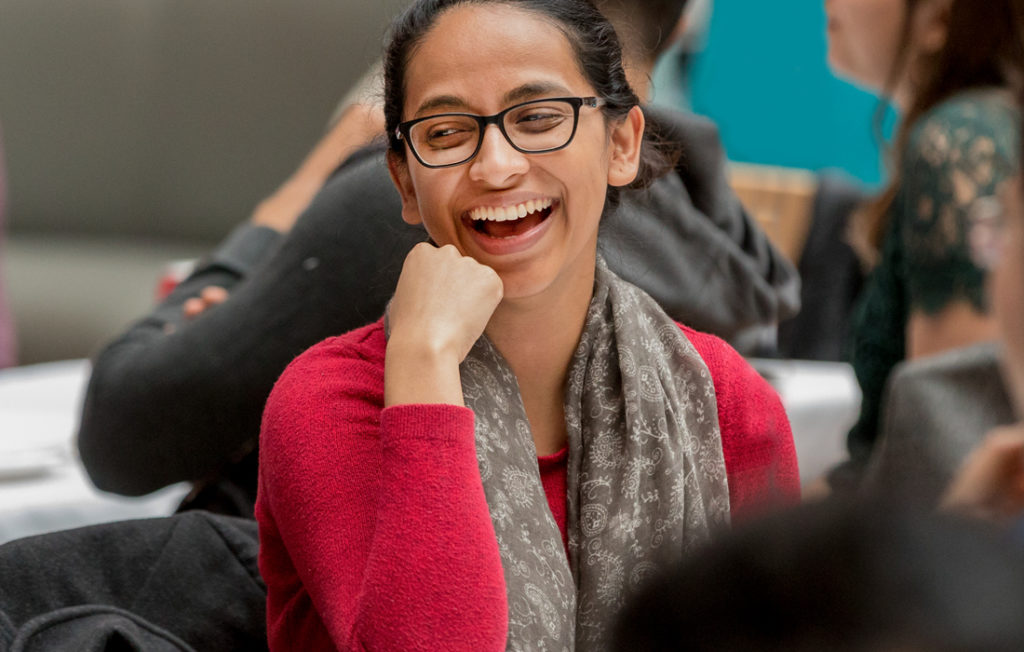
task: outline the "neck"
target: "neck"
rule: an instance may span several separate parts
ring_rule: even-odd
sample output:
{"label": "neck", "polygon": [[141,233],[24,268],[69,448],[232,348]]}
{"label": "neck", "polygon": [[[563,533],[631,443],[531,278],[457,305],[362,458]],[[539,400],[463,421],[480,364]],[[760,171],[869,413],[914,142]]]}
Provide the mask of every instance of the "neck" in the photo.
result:
{"label": "neck", "polygon": [[565,446],[567,440],[564,421],[564,392],[568,370],[582,333],[593,290],[593,266],[588,273],[559,281],[539,295],[501,302],[488,324],[486,333],[510,366],[517,379],[538,454],[543,455],[555,453]]}
{"label": "neck", "polygon": [[891,99],[892,103],[898,111],[900,116],[906,116],[910,109],[914,99],[914,95],[908,81],[904,80],[893,88]]}

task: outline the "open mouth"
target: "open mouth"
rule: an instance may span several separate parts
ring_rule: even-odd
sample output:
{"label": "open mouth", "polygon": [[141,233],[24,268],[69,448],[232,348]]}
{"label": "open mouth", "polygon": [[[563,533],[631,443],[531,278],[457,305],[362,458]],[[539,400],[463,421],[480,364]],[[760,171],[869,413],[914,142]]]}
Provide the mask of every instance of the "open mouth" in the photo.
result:
{"label": "open mouth", "polygon": [[551,199],[532,200],[512,206],[504,207],[483,207],[472,210],[464,219],[475,231],[493,238],[511,238],[527,232],[539,225],[552,214],[555,204]]}

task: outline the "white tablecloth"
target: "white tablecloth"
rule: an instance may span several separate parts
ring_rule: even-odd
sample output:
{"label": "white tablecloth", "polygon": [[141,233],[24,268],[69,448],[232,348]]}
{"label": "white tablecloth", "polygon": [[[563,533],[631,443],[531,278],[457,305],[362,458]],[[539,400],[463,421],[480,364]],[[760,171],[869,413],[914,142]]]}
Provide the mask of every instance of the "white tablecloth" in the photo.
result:
{"label": "white tablecloth", "polygon": [[846,458],[846,434],[859,415],[861,395],[852,367],[845,363],[791,360],[754,359],[750,362],[772,385],[780,395],[791,424],[800,469],[801,483],[805,486],[819,478],[830,468]]}
{"label": "white tablecloth", "polygon": [[108,521],[170,514],[188,489],[185,485],[176,485],[141,498],[128,498],[98,491],[91,485],[76,455],[73,440],[79,416],[81,397],[90,370],[86,360],[74,360],[0,370],[0,542],[48,531]]}

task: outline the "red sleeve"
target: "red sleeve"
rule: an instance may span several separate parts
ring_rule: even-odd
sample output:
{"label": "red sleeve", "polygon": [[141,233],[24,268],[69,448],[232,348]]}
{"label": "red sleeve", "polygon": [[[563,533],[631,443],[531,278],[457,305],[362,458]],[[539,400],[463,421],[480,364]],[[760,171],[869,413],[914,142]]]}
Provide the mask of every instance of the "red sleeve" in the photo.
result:
{"label": "red sleeve", "polygon": [[701,355],[711,372],[716,393],[720,428],[730,493],[731,511],[734,523],[764,512],[773,506],[798,502],[800,498],[800,483],[795,447],[788,419],[777,393],[736,351],[719,338],[683,327],[683,331]]}
{"label": "red sleeve", "polygon": [[260,447],[260,485],[256,511],[261,533],[260,567],[268,588],[268,636],[271,650],[385,649],[390,650],[504,650],[507,625],[507,604],[500,556],[478,470],[470,409],[447,405],[407,405],[381,409],[383,384],[383,336],[369,354],[341,338],[318,345],[296,360],[278,381],[265,409]]}

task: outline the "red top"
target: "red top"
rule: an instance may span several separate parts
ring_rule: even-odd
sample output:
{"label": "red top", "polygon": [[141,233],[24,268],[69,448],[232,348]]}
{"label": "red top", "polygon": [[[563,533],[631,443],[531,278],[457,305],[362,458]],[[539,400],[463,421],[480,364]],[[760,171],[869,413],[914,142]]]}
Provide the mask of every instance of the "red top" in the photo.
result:
{"label": "red top", "polygon": [[[501,562],[476,460],[473,411],[450,405],[400,405],[383,409],[384,333],[380,322],[316,345],[291,363],[277,383],[265,409],[260,448],[260,482],[256,513],[260,528],[260,568],[268,589],[268,637],[271,650],[379,649],[384,650],[504,650],[507,625],[507,603]],[[739,355],[720,339],[682,328],[710,369],[715,388],[734,521],[776,502],[799,500],[799,483],[795,452],[789,425],[776,393]],[[560,482],[548,475],[543,484],[564,532],[565,474]]]}
{"label": "red top", "polygon": [[563,544],[568,556],[568,532],[566,522],[567,469],[568,453],[568,447],[564,447],[558,452],[551,455],[538,457],[540,476],[550,510],[561,533]]}

